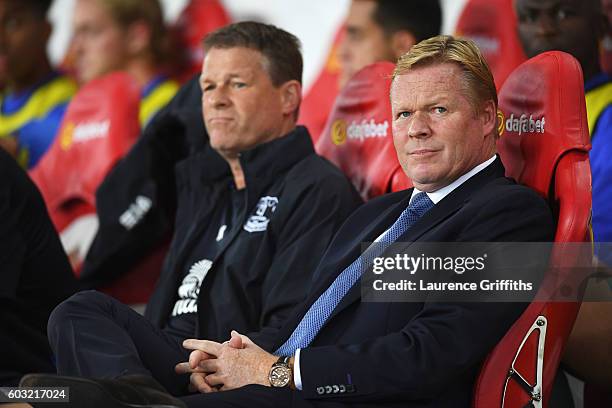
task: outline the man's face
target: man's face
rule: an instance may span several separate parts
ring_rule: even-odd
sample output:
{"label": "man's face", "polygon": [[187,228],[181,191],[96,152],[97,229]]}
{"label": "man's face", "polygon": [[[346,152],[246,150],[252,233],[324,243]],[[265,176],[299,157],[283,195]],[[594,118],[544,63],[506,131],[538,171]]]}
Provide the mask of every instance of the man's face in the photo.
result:
{"label": "man's face", "polygon": [[125,33],[113,19],[109,11],[97,0],[77,0],[75,7],[73,19],[74,34],[72,47],[75,55],[75,63],[76,75],[82,84],[116,70],[123,69],[128,57],[125,42]]}
{"label": "man's face", "polygon": [[41,64],[46,56],[46,44],[49,34],[49,27],[45,20],[39,16],[25,4],[18,0],[0,0],[0,72],[3,72],[9,82],[20,81],[31,73],[36,64]]}
{"label": "man's face", "polygon": [[390,39],[386,36],[382,27],[374,21],[373,16],[377,6],[376,1],[372,0],[352,0],[346,22],[346,32],[339,46],[339,54],[342,70],[340,80],[340,86],[342,86],[358,71],[362,68],[377,61],[395,61],[395,55],[390,43]]}
{"label": "man's face", "polygon": [[202,107],[206,128],[209,134],[211,146],[226,158],[235,158],[241,152],[278,137],[283,121],[283,111],[281,89],[274,86],[265,68],[266,60],[259,51],[241,47],[224,49],[214,47],[208,51],[204,59],[200,81],[202,92]]}
{"label": "man's face", "polygon": [[[495,124],[495,119],[484,120],[484,114],[476,114],[463,84],[461,69],[451,62],[429,66],[414,68],[395,78],[391,86],[391,97],[394,143],[400,163],[405,172],[419,190],[430,192],[435,191],[451,183],[472,168],[490,158],[492,154],[490,134]],[[489,110],[495,111],[492,102]],[[495,116],[493,111],[488,114]]]}
{"label": "man's face", "polygon": [[569,53],[576,57],[584,68],[596,62],[591,59],[596,59],[599,39],[603,34],[601,30],[601,20],[597,19],[594,11],[593,0],[515,0],[515,7],[518,19],[518,32],[524,50],[527,56],[531,57],[546,51],[557,50]]}

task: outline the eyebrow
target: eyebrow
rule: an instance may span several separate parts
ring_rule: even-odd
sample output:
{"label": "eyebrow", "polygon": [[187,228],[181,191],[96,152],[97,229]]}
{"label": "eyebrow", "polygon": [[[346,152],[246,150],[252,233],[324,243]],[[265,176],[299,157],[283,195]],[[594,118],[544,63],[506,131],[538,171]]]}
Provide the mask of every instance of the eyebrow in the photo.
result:
{"label": "eyebrow", "polygon": [[[226,77],[223,78],[229,80],[236,78],[244,78],[244,75],[239,74],[235,73],[231,73]],[[202,83],[207,82],[203,75],[200,75],[199,82]]]}
{"label": "eyebrow", "polygon": [[[449,99],[447,95],[428,99],[424,102],[417,105],[417,109],[425,107],[430,107],[438,105],[443,104],[447,105],[449,103]],[[406,104],[403,104],[397,103],[394,105],[399,106],[406,106]]]}

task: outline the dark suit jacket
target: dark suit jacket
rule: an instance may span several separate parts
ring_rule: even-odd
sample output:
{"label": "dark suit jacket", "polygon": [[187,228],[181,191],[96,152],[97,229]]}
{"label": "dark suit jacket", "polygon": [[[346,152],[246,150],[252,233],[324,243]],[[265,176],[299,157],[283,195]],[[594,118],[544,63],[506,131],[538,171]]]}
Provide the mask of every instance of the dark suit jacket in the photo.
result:
{"label": "dark suit jacket", "polygon": [[[361,303],[359,282],[345,296],[309,347],[302,350],[300,360],[303,391],[294,393],[294,406],[327,406],[326,402],[358,402],[360,406],[469,407],[475,376],[484,358],[525,308],[525,303]],[[499,159],[471,178],[444,198],[409,229],[398,241],[409,242],[491,242],[552,241],[554,228],[551,213],[544,200],[530,190],[504,177],[504,168]],[[359,255],[361,242],[371,242],[391,225],[408,205],[412,189],[376,198],[360,208],[347,220],[334,239],[320,264],[305,302],[296,308],[284,326],[276,332],[261,333],[252,340],[272,353],[287,339],[310,306],[345,267]],[[348,391],[340,394],[334,385],[344,385]]]}
{"label": "dark suit jacket", "polygon": [[25,171],[4,150],[0,148],[0,173],[3,179],[0,185],[0,386],[16,386],[23,375],[33,372],[55,372],[47,337],[47,322],[52,309],[76,291],[76,280],[40,193]]}

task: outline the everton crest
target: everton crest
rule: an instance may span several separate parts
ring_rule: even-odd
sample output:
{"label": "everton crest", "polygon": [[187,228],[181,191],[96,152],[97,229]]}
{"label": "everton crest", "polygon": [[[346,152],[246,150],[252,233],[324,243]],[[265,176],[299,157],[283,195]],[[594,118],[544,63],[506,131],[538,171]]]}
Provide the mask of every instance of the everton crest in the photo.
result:
{"label": "everton crest", "polygon": [[266,230],[271,216],[275,211],[279,201],[277,197],[265,196],[266,197],[261,197],[253,213],[249,217],[242,228],[248,232],[261,232]]}

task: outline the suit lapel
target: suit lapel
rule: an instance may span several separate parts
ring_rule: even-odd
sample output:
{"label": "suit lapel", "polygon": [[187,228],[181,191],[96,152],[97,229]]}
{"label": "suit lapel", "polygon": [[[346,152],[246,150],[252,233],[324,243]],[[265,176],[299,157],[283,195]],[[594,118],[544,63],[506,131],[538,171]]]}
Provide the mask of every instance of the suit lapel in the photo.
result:
{"label": "suit lapel", "polygon": [[490,182],[496,179],[504,176],[504,168],[498,156],[493,163],[475,175],[470,178],[450,193],[423,216],[397,240],[403,242],[410,243],[418,240],[424,234],[451,216],[463,207],[477,191],[483,188]]}
{"label": "suit lapel", "polygon": [[[498,156],[497,159],[489,166],[466,181],[460,186],[454,190],[424,215],[396,241],[410,244],[416,241],[423,235],[460,210],[475,192],[483,187],[489,182],[497,178],[504,176],[504,168]],[[359,279],[344,297],[332,313],[328,321],[347,307],[361,298],[361,280]],[[379,225],[380,234],[391,225],[397,218],[403,209],[407,207],[412,193],[412,188],[408,197],[399,204],[402,206],[398,211],[393,211],[394,218],[390,220],[386,218],[386,225]]]}
{"label": "suit lapel", "polygon": [[[313,284],[308,292],[308,296],[301,304],[301,310],[293,315],[291,319],[284,324],[278,337],[270,349],[275,350],[279,347],[288,339],[311,306],[332,283],[344,269],[350,265],[361,253],[361,244],[365,242],[371,242],[386,230],[398,217],[408,204],[413,190],[409,189],[400,201],[386,208],[372,221],[367,225],[359,229],[359,233],[352,239],[346,239],[344,243],[338,240],[345,236],[337,236],[332,244],[334,248],[334,253],[327,253],[325,257],[327,261],[324,267],[320,268],[313,277]],[[327,322],[335,315],[334,311]],[[339,255],[333,259],[334,254]]]}
{"label": "suit lapel", "polygon": [[[361,253],[361,243],[372,242],[390,226],[399,216],[408,204],[412,193],[412,188],[406,191],[406,196],[396,203],[383,211],[367,226],[361,229],[358,234],[354,238],[346,242],[345,246],[337,248],[335,253],[342,254],[336,259],[329,259],[324,269],[319,270],[317,274],[312,278],[315,283],[309,292],[309,297],[301,304],[304,306],[295,325],[290,325],[294,328],[311,306],[332,283],[344,269],[350,265]],[[325,256],[332,256],[332,254],[328,254]]]}

